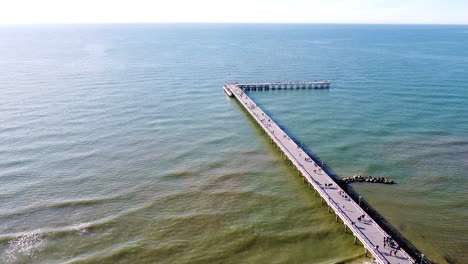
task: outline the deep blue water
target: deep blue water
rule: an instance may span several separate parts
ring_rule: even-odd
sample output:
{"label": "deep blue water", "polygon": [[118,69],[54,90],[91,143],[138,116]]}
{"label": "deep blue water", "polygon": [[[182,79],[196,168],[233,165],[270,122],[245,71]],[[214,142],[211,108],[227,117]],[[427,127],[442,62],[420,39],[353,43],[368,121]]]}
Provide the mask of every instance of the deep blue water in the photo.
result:
{"label": "deep blue water", "polygon": [[327,263],[343,261],[362,263],[362,251],[326,213],[235,102],[224,95],[222,85],[227,82],[311,80],[333,80],[331,90],[252,92],[252,97],[287,131],[323,160],[340,176],[367,174],[392,178],[398,185],[354,185],[355,189],[430,258],[441,263],[464,263],[468,245],[467,220],[468,131],[468,26],[278,24],[274,25],[215,24],[46,25],[0,26],[0,259],[6,263]]}

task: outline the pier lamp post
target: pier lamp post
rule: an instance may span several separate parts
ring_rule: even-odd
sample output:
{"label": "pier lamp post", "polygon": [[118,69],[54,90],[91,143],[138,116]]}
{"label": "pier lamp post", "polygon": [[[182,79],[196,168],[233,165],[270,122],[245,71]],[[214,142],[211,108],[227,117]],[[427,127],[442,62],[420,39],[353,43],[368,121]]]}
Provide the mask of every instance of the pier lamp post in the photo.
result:
{"label": "pier lamp post", "polygon": [[359,196],[359,202],[358,204],[360,207],[361,199],[363,197]]}

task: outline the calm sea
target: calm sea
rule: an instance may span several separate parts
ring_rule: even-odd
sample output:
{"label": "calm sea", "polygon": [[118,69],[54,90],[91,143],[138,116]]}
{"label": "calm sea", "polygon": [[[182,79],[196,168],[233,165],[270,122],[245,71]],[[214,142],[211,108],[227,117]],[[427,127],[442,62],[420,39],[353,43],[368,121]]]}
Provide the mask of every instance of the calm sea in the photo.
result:
{"label": "calm sea", "polygon": [[0,263],[363,263],[363,247],[353,245],[353,239],[320,204],[235,101],[225,96],[221,86],[227,81],[250,81],[333,80],[332,90],[251,92],[252,96],[278,123],[342,177],[363,174],[394,179],[397,185],[358,184],[353,187],[427,256],[438,263],[466,263],[468,242],[468,26],[354,25],[187,25],[183,24],[121,25],[74,25],[0,26]]}

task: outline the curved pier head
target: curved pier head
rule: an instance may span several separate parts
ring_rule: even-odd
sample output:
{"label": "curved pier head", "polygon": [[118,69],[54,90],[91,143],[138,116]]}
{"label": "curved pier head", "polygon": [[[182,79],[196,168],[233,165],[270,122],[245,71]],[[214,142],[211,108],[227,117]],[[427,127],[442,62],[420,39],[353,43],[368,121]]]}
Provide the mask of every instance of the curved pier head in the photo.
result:
{"label": "curved pier head", "polygon": [[344,225],[345,232],[350,231],[354,236],[354,242],[360,241],[364,247],[366,256],[369,252],[379,264],[393,264],[416,263],[416,260],[411,257],[403,248],[391,239],[387,240],[390,236],[353,200],[346,193],[323,169],[272,120],[247,94],[246,91],[255,90],[284,89],[301,89],[310,88],[314,89],[330,87],[330,81],[322,82],[302,82],[280,83],[246,83],[240,84],[236,83],[224,85],[224,89],[229,96],[236,98],[269,137],[275,146],[277,146],[295,168],[300,176],[304,176],[304,181],[320,195],[322,203],[328,204],[328,211],[333,211],[336,215],[336,220],[341,219]]}

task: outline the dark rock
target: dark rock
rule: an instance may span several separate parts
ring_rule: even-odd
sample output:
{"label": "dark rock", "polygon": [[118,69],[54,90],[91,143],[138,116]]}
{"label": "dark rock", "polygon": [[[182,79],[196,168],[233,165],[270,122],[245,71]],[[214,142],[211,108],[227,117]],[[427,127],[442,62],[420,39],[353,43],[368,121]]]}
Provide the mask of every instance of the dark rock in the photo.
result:
{"label": "dark rock", "polygon": [[394,184],[396,183],[392,180],[385,177],[379,177],[367,176],[359,175],[355,175],[351,177],[346,177],[339,180],[341,182],[346,184],[356,182],[368,182],[377,183],[390,184]]}

